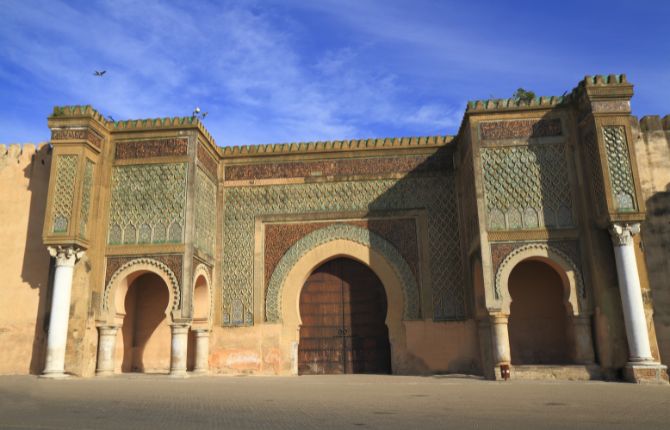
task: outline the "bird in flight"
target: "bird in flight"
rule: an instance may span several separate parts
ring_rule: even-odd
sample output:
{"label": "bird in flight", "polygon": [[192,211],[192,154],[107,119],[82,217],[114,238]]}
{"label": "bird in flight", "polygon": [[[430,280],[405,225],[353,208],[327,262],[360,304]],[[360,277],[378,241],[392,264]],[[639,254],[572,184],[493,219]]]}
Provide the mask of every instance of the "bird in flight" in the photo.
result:
{"label": "bird in flight", "polygon": [[95,70],[97,71],[94,71],[94,76],[101,77],[106,73],[106,70],[99,71]]}

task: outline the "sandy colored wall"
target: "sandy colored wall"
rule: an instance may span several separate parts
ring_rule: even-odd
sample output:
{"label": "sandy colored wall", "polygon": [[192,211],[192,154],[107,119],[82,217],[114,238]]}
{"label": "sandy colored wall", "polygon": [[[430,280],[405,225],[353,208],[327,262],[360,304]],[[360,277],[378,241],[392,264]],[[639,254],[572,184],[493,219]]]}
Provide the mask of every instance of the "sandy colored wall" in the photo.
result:
{"label": "sandy colored wall", "polygon": [[653,323],[656,333],[661,360],[665,365],[670,365],[670,196],[670,115],[663,118],[656,116],[643,117],[639,125],[634,123],[634,132],[638,137],[635,144],[635,148],[642,188],[647,211],[646,219],[642,227],[642,236],[644,244],[644,252],[648,273],[650,290],[644,302],[649,303],[650,295],[653,300]]}
{"label": "sandy colored wall", "polygon": [[40,373],[43,367],[46,334],[44,321],[47,307],[50,258],[41,238],[46,201],[51,159],[49,146],[21,145],[0,146],[0,216],[3,226],[0,232],[0,271],[2,275],[0,285],[0,332],[0,374],[15,374]]}
{"label": "sandy colored wall", "polygon": [[[475,320],[467,320],[456,322],[408,321],[403,322],[406,338],[406,345],[392,345],[392,350],[399,349],[404,357],[402,361],[405,368],[401,373],[416,374],[450,373],[481,374],[479,344]],[[278,324],[261,324],[251,327],[229,328],[214,327],[210,339],[210,365],[212,373],[233,374],[247,373],[260,374],[293,374],[293,355],[291,346],[282,340],[282,327]]]}

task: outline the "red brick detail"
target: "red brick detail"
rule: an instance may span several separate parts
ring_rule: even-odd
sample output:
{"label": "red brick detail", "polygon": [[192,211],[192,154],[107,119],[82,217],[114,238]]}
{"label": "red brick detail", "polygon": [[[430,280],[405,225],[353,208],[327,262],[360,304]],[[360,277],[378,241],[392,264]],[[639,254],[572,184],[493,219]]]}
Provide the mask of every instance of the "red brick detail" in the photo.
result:
{"label": "red brick detail", "polygon": [[554,119],[541,119],[498,121],[489,121],[480,123],[480,136],[482,140],[498,140],[518,138],[532,138],[558,136],[562,135],[561,119],[556,118]]}
{"label": "red brick detail", "polygon": [[217,176],[217,171],[218,163],[203,146],[202,143],[198,143],[197,154],[198,159],[206,171],[212,175],[215,179]]}
{"label": "red brick detail", "polygon": [[248,165],[226,166],[225,180],[249,180],[325,176],[339,176],[372,175],[395,173],[402,173],[447,170],[451,167],[451,157],[432,155],[434,156],[405,156],[378,158],[350,159],[338,159],[308,162],[269,163]]}
{"label": "red brick detail", "polygon": [[188,139],[184,138],[167,138],[160,139],[137,141],[116,142],[115,159],[129,159],[153,157],[182,156],[187,155],[188,143]]}
{"label": "red brick detail", "polygon": [[64,129],[62,130],[53,130],[51,138],[52,141],[61,140],[85,140],[89,142],[94,146],[100,150],[103,140],[103,138],[95,132],[91,130],[85,129]]}

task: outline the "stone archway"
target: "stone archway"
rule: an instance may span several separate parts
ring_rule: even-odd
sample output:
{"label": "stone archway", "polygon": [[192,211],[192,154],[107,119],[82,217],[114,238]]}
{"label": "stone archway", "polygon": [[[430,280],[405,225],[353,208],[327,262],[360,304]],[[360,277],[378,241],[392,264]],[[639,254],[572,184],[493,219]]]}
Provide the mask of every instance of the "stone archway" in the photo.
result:
{"label": "stone archway", "polygon": [[[161,371],[169,369],[171,375],[180,375],[186,372],[186,337],[189,323],[180,319],[181,290],[176,276],[166,264],[151,258],[141,257],[126,262],[113,273],[105,287],[101,303],[101,312],[97,324],[99,335],[96,375],[109,375],[125,370],[144,370]],[[153,323],[140,327],[150,331],[155,330],[162,322],[164,327],[169,326],[170,336],[161,343],[161,347],[166,347],[169,352],[166,359],[156,368],[138,368],[135,358],[126,359],[124,351],[129,348],[124,343],[131,342],[130,349],[139,345],[132,345],[137,339],[138,333],[136,328],[129,333],[128,324],[136,325],[136,321],[126,321],[126,317],[133,307],[135,316],[142,314],[137,312],[137,296],[156,294],[160,295],[162,290],[164,296],[161,300],[165,305],[156,304],[151,297],[142,300],[150,307],[161,306],[159,310],[151,309]],[[146,288],[137,287],[138,283],[143,284]],[[116,335],[120,327],[122,336]],[[146,337],[147,333],[141,334],[139,338]],[[126,329],[124,334],[124,324],[126,324]],[[121,342],[116,341],[120,336]],[[147,340],[152,336],[150,332]]]}
{"label": "stone archway", "polygon": [[391,366],[394,373],[405,373],[411,369],[403,321],[420,318],[420,312],[418,287],[409,267],[395,248],[383,239],[364,229],[347,225],[334,225],[312,233],[299,241],[286,253],[272,275],[266,299],[266,317],[269,323],[282,323],[281,348],[286,357],[292,357],[292,372],[297,374],[297,347],[299,339],[299,329],[302,323],[299,310],[300,292],[306,280],[315,269],[326,261],[341,257],[350,258],[369,267],[382,282],[388,302],[386,321],[391,349]]}
{"label": "stone archway", "polygon": [[383,285],[379,279],[369,267],[353,259],[340,257],[327,261],[315,269],[304,284],[300,294],[300,315],[302,323],[298,348],[298,374],[391,373],[390,350],[387,327],[385,323],[387,311],[387,300]]}
{"label": "stone archway", "polygon": [[193,281],[192,322],[189,333],[188,346],[187,369],[197,373],[206,373],[209,369],[209,340],[212,323],[212,307],[213,297],[211,279],[208,268],[203,264],[199,264],[194,271]]}
{"label": "stone archway", "polygon": [[[138,276],[129,284],[122,304],[116,302],[117,319],[121,319],[121,335],[117,342],[115,361],[121,364],[117,369],[124,373],[132,372],[149,373],[168,373],[170,366],[170,344],[171,332],[169,324],[170,319],[169,292],[164,281],[156,274],[149,271]],[[124,313],[119,313],[121,307]]]}
{"label": "stone archway", "polygon": [[[267,290],[265,302],[265,317],[267,322],[274,323],[282,320],[283,293],[289,273],[304,256],[315,249],[325,244],[332,243],[339,240],[362,246],[364,251],[360,253],[363,260],[370,260],[370,253],[377,255],[388,265],[388,272],[393,273],[398,281],[399,291],[402,295],[403,310],[401,318],[411,320],[420,318],[420,304],[418,284],[409,266],[397,249],[389,242],[375,233],[363,228],[345,224],[334,224],[306,235],[292,246],[281,259],[271,276]],[[344,257],[349,256],[346,246],[340,251]],[[312,270],[317,266],[309,268]],[[377,270],[373,269],[378,275]]]}
{"label": "stone archway", "polygon": [[512,300],[508,323],[511,361],[513,365],[558,364],[571,364],[571,353],[568,315],[569,311],[566,299],[567,289],[559,275],[551,266],[541,260],[528,259],[521,262],[515,266],[510,275],[508,285],[509,293]]}
{"label": "stone archway", "polygon": [[575,263],[569,256],[560,250],[546,244],[534,243],[517,247],[506,256],[495,275],[495,296],[500,309],[491,316],[493,322],[496,356],[493,360],[498,363],[511,363],[508,319],[511,310],[512,298],[510,294],[510,276],[517,266],[524,262],[535,262],[546,265],[558,278],[562,295],[560,303],[567,318],[567,337],[570,344],[568,356],[571,362],[582,364],[591,364],[594,360],[594,354],[591,329],[591,312],[583,282],[582,276]]}

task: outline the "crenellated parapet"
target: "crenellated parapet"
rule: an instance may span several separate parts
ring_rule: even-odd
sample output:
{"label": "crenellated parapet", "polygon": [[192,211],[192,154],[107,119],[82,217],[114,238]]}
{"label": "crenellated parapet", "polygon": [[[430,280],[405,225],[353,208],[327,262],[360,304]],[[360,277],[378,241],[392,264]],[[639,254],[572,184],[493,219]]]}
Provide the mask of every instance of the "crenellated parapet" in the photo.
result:
{"label": "crenellated parapet", "polygon": [[319,153],[385,149],[420,148],[434,148],[446,145],[453,140],[453,136],[428,136],[424,137],[410,137],[344,140],[288,143],[276,144],[250,145],[232,146],[219,148],[221,154],[224,158],[231,157],[263,156],[302,153]]}

